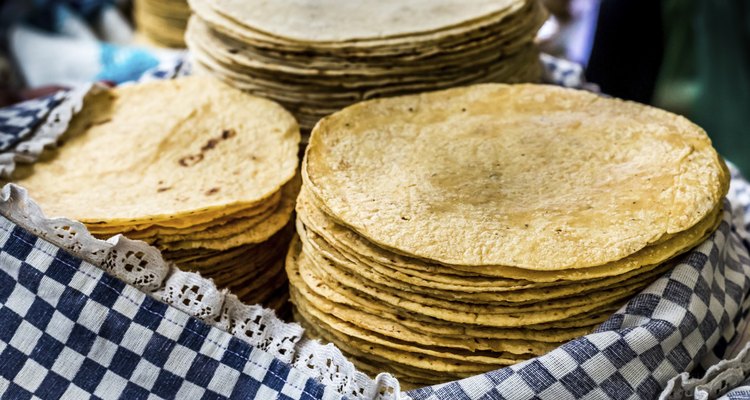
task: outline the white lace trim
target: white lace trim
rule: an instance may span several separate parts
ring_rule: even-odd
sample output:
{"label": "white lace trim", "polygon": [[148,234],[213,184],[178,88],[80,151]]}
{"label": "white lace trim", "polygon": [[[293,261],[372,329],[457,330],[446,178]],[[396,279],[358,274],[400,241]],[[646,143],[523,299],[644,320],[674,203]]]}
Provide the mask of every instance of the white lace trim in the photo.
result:
{"label": "white lace trim", "polygon": [[45,148],[52,146],[66,130],[72,117],[81,110],[84,98],[93,88],[100,89],[97,85],[86,84],[69,91],[65,95],[65,97],[60,104],[50,111],[46,119],[33,133],[30,137],[25,139],[4,153],[0,154],[0,177],[7,178],[12,174],[16,167],[16,162],[31,163],[37,160]]}
{"label": "white lace trim", "polygon": [[164,261],[159,251],[143,242],[131,240],[121,235],[103,241],[92,237],[82,223],[62,218],[46,218],[40,208],[29,198],[25,189],[14,184],[6,184],[0,193],[0,213],[25,229],[93,264],[101,267],[111,274],[182,311],[194,316],[215,327],[231,334],[291,365],[321,383],[352,399],[410,400],[408,396],[400,392],[399,382],[389,374],[381,373],[373,380],[356,369],[335,346],[301,338],[304,329],[296,323],[286,323],[276,317],[273,311],[257,305],[245,305],[225,290],[218,290],[211,280],[202,277],[196,273],[180,271],[174,264]]}
{"label": "white lace trim", "polygon": [[750,344],[749,342],[735,358],[721,361],[717,364],[709,368],[702,378],[690,378],[687,371],[670,380],[659,398],[661,400],[670,400],[687,399],[704,400],[717,398],[740,385],[750,377]]}

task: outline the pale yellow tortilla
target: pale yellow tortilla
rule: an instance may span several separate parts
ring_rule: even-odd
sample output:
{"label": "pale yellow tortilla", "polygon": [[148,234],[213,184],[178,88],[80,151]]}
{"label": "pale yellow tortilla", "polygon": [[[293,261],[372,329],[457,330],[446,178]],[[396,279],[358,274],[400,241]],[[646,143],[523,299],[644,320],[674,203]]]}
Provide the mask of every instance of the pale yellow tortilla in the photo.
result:
{"label": "pale yellow tortilla", "polygon": [[[296,195],[299,189],[299,177],[283,187],[283,194],[278,208],[267,218],[246,229],[238,229],[219,227],[214,230],[192,234],[159,237],[155,244],[158,248],[172,251],[201,248],[203,249],[226,250],[242,245],[262,243],[279,231],[289,223],[294,210]],[[222,234],[227,236],[217,236]]]}
{"label": "pale yellow tortilla", "polygon": [[[396,1],[374,2],[365,1],[349,2],[339,2],[333,7],[325,2],[305,1],[293,3],[285,2],[273,2],[247,7],[246,2],[231,0],[212,1],[200,0],[191,0],[190,5],[196,13],[216,26],[223,27],[248,41],[293,49],[313,45],[323,48],[352,50],[358,48],[395,47],[399,45],[438,41],[452,36],[487,28],[524,8],[530,2],[514,0],[493,1],[481,0],[469,8],[465,3],[453,1],[425,1],[405,3]],[[402,11],[403,15],[393,16]]]}
{"label": "pale yellow tortilla", "polygon": [[47,215],[68,217],[87,223],[105,222],[109,225],[166,220],[233,207],[247,208],[259,203],[275,193],[294,176],[298,159],[299,129],[293,117],[279,105],[232,88],[215,79],[206,77],[190,77],[120,87],[89,96],[84,102],[84,109],[71,122],[67,135],[69,139],[54,158],[35,164],[30,176],[18,181],[41,206]]}
{"label": "pale yellow tortilla", "polygon": [[703,130],[682,117],[650,107],[575,90],[541,85],[514,85],[486,84],[423,94],[362,102],[325,118],[313,130],[303,166],[305,185],[320,200],[329,215],[379,246],[406,255],[442,263],[470,267],[499,265],[539,271],[565,270],[592,267],[622,259],[671,234],[688,230],[716,209],[727,190],[729,178],[726,168]]}
{"label": "pale yellow tortilla", "polygon": [[504,266],[470,266],[444,265],[410,257],[405,257],[377,246],[334,221],[319,209],[319,202],[314,201],[307,188],[303,187],[297,202],[298,217],[308,229],[323,237],[337,249],[366,258],[370,262],[378,263],[388,268],[423,277],[423,279],[434,281],[447,286],[458,284],[465,287],[467,291],[481,291],[491,287],[500,290],[515,290],[529,288],[554,286],[557,281],[583,281],[616,276],[640,269],[645,266],[655,266],[684,252],[704,241],[716,228],[726,213],[719,207],[713,210],[701,221],[691,228],[679,234],[672,235],[627,257],[602,265],[588,268],[565,270],[543,271]]}

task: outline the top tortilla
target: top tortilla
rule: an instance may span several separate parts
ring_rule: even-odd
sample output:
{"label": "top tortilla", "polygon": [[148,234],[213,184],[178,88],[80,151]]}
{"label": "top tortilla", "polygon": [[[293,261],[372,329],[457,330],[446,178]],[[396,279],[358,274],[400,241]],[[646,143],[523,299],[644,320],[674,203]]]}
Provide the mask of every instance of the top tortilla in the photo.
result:
{"label": "top tortilla", "polygon": [[362,102],[321,120],[312,132],[303,167],[305,183],[331,217],[378,245],[401,254],[440,263],[461,266],[505,266],[550,271],[597,266],[623,258],[667,236],[688,230],[715,209],[728,189],[729,176],[726,167],[703,130],[683,117],[635,103],[601,97],[587,92],[542,85],[485,84],[424,94]]}
{"label": "top tortilla", "polygon": [[204,213],[222,214],[222,210],[248,208],[267,200],[295,175],[298,159],[299,128],[293,117],[278,104],[244,93],[210,77],[191,77],[126,86],[91,94],[85,99],[83,109],[72,121],[66,133],[67,141],[54,155],[35,164],[27,176],[17,180],[41,206],[47,215],[71,218],[87,223],[104,223],[108,226],[177,219]]}
{"label": "top tortilla", "polygon": [[344,1],[338,0],[287,0],[275,1],[213,0],[209,4],[217,13],[229,16],[240,25],[263,33],[290,41],[305,42],[336,42],[374,40],[388,38],[410,36],[439,31],[488,18],[524,3],[524,0],[414,0],[410,1],[386,0],[373,1],[357,0]]}

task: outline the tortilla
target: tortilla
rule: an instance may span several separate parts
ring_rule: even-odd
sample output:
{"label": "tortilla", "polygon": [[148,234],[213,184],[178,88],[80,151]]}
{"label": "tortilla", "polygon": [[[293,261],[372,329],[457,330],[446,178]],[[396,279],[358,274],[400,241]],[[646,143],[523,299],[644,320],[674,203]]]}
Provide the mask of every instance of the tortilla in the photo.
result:
{"label": "tortilla", "polygon": [[332,218],[374,243],[396,253],[450,265],[470,267],[506,266],[538,271],[581,269],[619,260],[670,235],[687,230],[715,210],[728,189],[728,171],[703,130],[682,117],[650,107],[580,91],[541,85],[513,85],[489,84],[359,103],[320,121],[313,132],[303,165],[304,182]]}
{"label": "tortilla", "polygon": [[295,114],[305,132],[321,118],[359,100],[456,86],[469,83],[501,81],[506,82],[539,81],[541,74],[538,51],[533,41],[547,14],[537,1],[526,0],[480,1],[472,7],[453,1],[420,1],[406,5],[392,1],[330,4],[309,2],[256,4],[252,7],[235,0],[191,0],[192,15],[184,38],[193,55],[197,72],[213,75],[235,87],[278,101]]}
{"label": "tortilla", "polygon": [[[180,219],[190,214],[239,206],[245,208],[259,203],[272,195],[295,175],[300,134],[293,117],[277,104],[246,94],[209,77],[190,77],[121,87],[91,95],[84,102],[85,111],[75,116],[68,130],[65,148],[52,159],[35,164],[31,176],[16,182],[26,188],[48,215],[72,218],[86,223],[104,221],[111,225],[123,222]],[[66,185],[55,184],[65,180]],[[83,190],[92,187],[97,190]]]}

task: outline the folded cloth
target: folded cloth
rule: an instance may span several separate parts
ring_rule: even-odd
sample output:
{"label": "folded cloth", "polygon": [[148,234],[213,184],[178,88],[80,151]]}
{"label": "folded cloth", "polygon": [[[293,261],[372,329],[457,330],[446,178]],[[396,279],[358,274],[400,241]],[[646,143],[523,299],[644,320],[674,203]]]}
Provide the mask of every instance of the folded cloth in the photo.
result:
{"label": "folded cloth", "polygon": [[15,169],[17,162],[30,163],[36,161],[45,148],[55,145],[58,139],[65,131],[73,115],[81,110],[84,96],[93,88],[91,84],[85,84],[71,90],[61,91],[51,95],[31,100],[0,109],[0,178],[8,178]]}
{"label": "folded cloth", "polygon": [[0,110],[0,131],[2,134],[0,137],[0,151],[5,152],[19,142],[25,140],[46,118],[53,109],[57,108],[66,97],[67,92],[61,91],[51,95],[5,108]]}
{"label": "folded cloth", "polygon": [[33,88],[50,85],[72,86],[92,81],[108,81],[120,83],[136,80],[141,74],[163,62],[179,57],[180,52],[141,46],[133,42],[133,30],[126,18],[112,0],[39,0],[35,1],[21,0],[10,0],[0,4],[0,36],[6,39],[7,50],[26,86]]}

